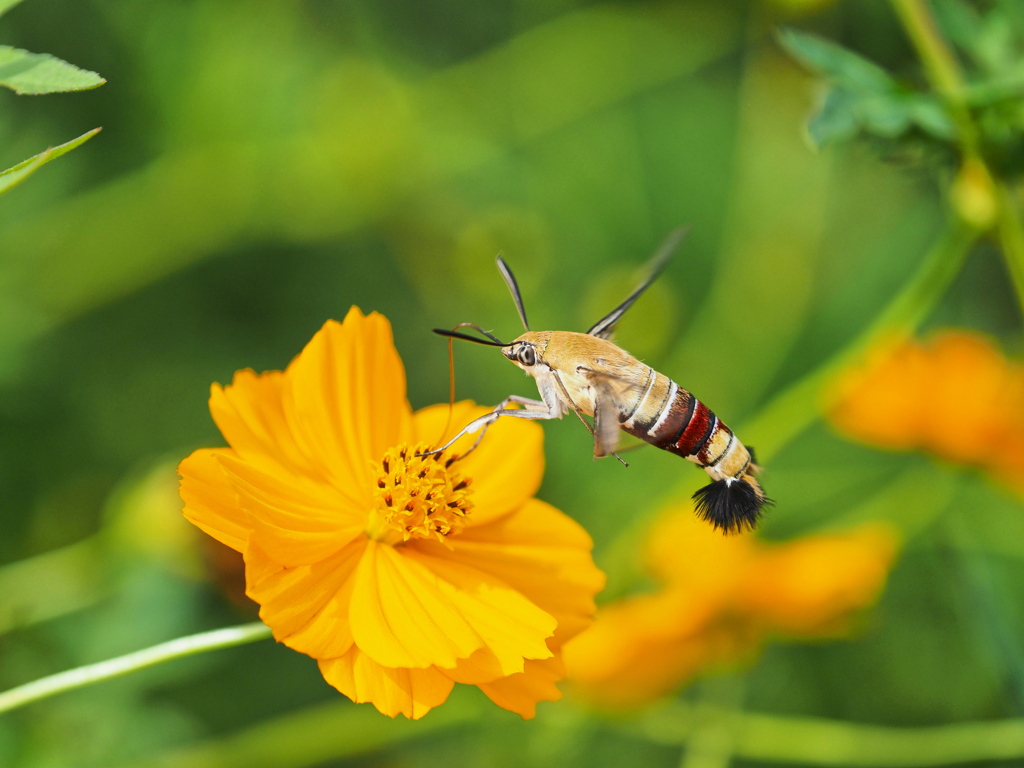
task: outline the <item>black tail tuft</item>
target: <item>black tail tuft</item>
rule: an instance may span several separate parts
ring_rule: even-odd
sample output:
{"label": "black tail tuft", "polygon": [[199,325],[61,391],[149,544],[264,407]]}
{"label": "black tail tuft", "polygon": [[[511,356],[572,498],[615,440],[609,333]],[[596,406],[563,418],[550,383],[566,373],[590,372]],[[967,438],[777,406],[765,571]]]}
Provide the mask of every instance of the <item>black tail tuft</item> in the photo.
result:
{"label": "black tail tuft", "polygon": [[728,534],[737,533],[755,528],[765,504],[771,504],[770,500],[764,497],[749,483],[743,480],[731,480],[721,479],[701,488],[693,494],[696,513],[703,520],[712,524],[715,529],[719,529]]}

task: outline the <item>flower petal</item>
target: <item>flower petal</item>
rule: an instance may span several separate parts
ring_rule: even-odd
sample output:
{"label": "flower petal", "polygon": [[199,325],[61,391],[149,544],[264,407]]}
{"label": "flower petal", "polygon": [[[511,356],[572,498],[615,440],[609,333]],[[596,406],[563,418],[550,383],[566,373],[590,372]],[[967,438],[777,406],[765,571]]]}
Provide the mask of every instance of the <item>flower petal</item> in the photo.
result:
{"label": "flower petal", "polygon": [[283,568],[256,545],[250,545],[245,554],[246,565],[247,595],[261,605],[260,618],[272,629],[275,639],[296,650],[317,658],[339,656],[345,653],[353,643],[348,617],[354,582],[354,572],[364,547],[364,542],[355,541],[329,559],[310,566]]}
{"label": "flower petal", "polygon": [[454,681],[435,668],[415,669],[385,667],[374,661],[354,644],[344,656],[319,661],[320,670],[328,683],[357,703],[371,702],[383,714],[392,717],[402,714],[411,719],[418,719],[446,700],[454,685]]}
{"label": "flower petal", "polygon": [[444,673],[450,677],[456,682],[475,685],[493,681],[506,676],[502,670],[500,661],[490,648],[484,647],[476,651],[467,659],[459,659],[455,667],[451,669],[443,669]]}
{"label": "flower petal", "polygon": [[516,513],[465,531],[451,540],[452,550],[429,540],[416,541],[413,547],[439,558],[449,558],[495,577],[516,590],[557,620],[556,641],[560,643],[588,627],[595,610],[594,595],[604,587],[605,576],[595,565],[591,556],[592,540],[580,525],[550,505],[537,499],[530,499]]}
{"label": "flower petal", "polygon": [[928,389],[930,374],[928,360],[921,349],[901,337],[887,339],[871,351],[862,362],[845,371],[837,380],[826,400],[830,403],[829,414],[831,421],[842,431],[862,441],[896,449],[911,449],[919,443],[921,430],[922,394]]}
{"label": "flower petal", "polygon": [[446,669],[456,668],[459,659],[468,659],[476,650],[488,646],[498,660],[502,676],[522,671],[524,658],[546,658],[552,655],[544,642],[555,630],[556,620],[507,585],[481,572],[447,560],[431,557],[408,547],[396,548],[371,541],[358,569],[350,617],[356,645],[378,662],[388,667],[417,667],[436,666]]}
{"label": "flower petal", "polygon": [[839,633],[845,629],[852,614],[876,601],[883,587],[897,550],[897,536],[891,528],[880,524],[868,524],[843,533],[815,535],[765,548],[750,569],[747,589],[739,590],[736,599],[738,612],[754,621],[763,622],[774,631],[796,636],[816,636]]}
{"label": "flower petal", "polygon": [[356,644],[375,661],[388,667],[424,668],[436,665],[447,668],[455,667],[458,659],[467,657],[485,645],[485,640],[477,633],[450,598],[451,588],[427,567],[400,555],[392,546],[370,540],[357,570],[355,588],[350,613],[351,627]]}
{"label": "flower petal", "polygon": [[411,410],[406,399],[406,381],[403,365],[394,347],[390,323],[376,312],[364,317],[354,306],[341,324],[329,320],[289,366],[285,374],[284,409],[297,441],[307,455],[316,456],[336,487],[358,496],[368,508],[374,483],[371,462],[377,462],[387,449],[410,437]]}
{"label": "flower petal", "polygon": [[[544,470],[543,431],[540,425],[521,419],[506,417],[497,420],[489,429],[477,448],[458,464],[460,471],[473,480],[472,500],[475,506],[467,521],[469,527],[485,524],[518,508],[538,490]],[[435,405],[416,412],[413,417],[414,439],[434,445],[441,445],[475,418],[491,410],[463,400],[453,406],[449,419],[449,406]],[[479,434],[463,437],[451,450],[465,454],[472,446]]]}
{"label": "flower petal", "polygon": [[301,450],[295,441],[285,416],[282,405],[284,374],[280,371],[269,371],[259,375],[250,369],[236,371],[231,385],[223,387],[217,384],[212,385],[209,403],[211,414],[222,434],[238,455],[245,460],[261,467],[286,468],[291,472],[300,471],[318,475],[319,470]]}
{"label": "flower petal", "polygon": [[744,587],[748,579],[746,571],[757,550],[757,540],[752,535],[724,536],[694,514],[692,500],[671,504],[657,517],[649,532],[644,546],[643,560],[657,581],[670,585],[677,584],[708,597],[724,601]]}
{"label": "flower petal", "polygon": [[530,660],[526,662],[524,672],[505,677],[490,683],[480,684],[480,688],[495,704],[520,715],[525,719],[531,719],[535,716],[537,703],[541,701],[558,701],[563,695],[555,684],[565,676],[565,669],[559,652],[554,657],[542,660]]}
{"label": "flower petal", "polygon": [[180,463],[178,471],[181,478],[180,495],[185,504],[183,514],[192,523],[222,543],[238,551],[244,551],[250,532],[248,520],[239,507],[237,496],[227,476],[218,463],[218,457],[233,455],[232,449],[199,449]]}
{"label": "flower petal", "polygon": [[544,659],[553,656],[545,641],[554,635],[557,624],[556,619],[504,582],[482,571],[458,562],[445,555],[437,556],[412,547],[405,547],[403,553],[405,559],[421,564],[440,577],[437,585],[439,592],[469,623],[499,660],[503,676],[523,671],[523,659]]}
{"label": "flower petal", "polygon": [[333,496],[329,487],[313,481],[267,473],[230,455],[220,454],[218,459],[238,497],[238,504],[247,516],[253,538],[272,559],[285,566],[309,565],[332,555],[358,536],[362,536],[365,529],[365,517],[357,515]]}
{"label": "flower petal", "polygon": [[[925,448],[955,462],[988,464],[995,446],[1003,447],[1007,441],[1003,435],[1008,415],[1020,411],[1020,401],[1014,402],[1015,371],[995,345],[977,333],[947,332],[931,339],[924,349],[930,371],[923,388],[910,394],[919,400],[920,441]],[[950,407],[954,403],[972,403],[970,408]]]}
{"label": "flower petal", "polygon": [[720,627],[718,623],[720,606],[716,600],[706,600],[702,594],[675,590],[627,598],[601,608],[593,626],[566,644],[564,651],[569,680],[577,691],[590,700],[612,707],[634,707],[649,703],[677,688],[703,668],[741,650],[741,640],[744,633]]}

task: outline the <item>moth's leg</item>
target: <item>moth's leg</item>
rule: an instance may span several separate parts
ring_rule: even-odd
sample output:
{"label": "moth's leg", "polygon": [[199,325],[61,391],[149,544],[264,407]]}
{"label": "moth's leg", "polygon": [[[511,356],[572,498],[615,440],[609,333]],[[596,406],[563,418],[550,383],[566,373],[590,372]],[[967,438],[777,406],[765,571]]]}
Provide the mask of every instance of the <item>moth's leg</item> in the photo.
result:
{"label": "moth's leg", "polygon": [[[613,400],[605,398],[595,398],[595,424],[594,428],[586,420],[581,410],[571,398],[559,375],[555,372],[554,378],[560,388],[564,398],[593,437],[595,441],[595,458],[600,458],[607,455],[612,455],[625,466],[629,466],[615,451],[617,447],[619,433],[617,415],[613,408],[608,412]],[[608,436],[609,429],[615,430]]]}
{"label": "moth's leg", "polygon": [[550,406],[543,400],[532,399],[520,396],[511,395],[495,406],[494,410],[504,409],[510,404],[516,404],[521,405],[527,410],[537,410],[550,411]]}
{"label": "moth's leg", "polygon": [[622,460],[616,453],[619,443],[620,432],[618,411],[610,397],[595,397],[594,438],[594,458],[601,458],[610,454]]}
{"label": "moth's leg", "polygon": [[[541,420],[561,418],[561,407],[557,401],[549,403],[543,400],[535,400],[519,396],[512,395],[499,403],[492,411],[477,418],[470,422],[443,446],[417,455],[424,456],[442,452],[448,448],[464,435],[483,430],[474,445],[461,458],[469,455],[479,444],[490,425],[502,416],[535,420]],[[523,409],[512,409],[505,407],[510,404],[524,405]]]}
{"label": "moth's leg", "polygon": [[[521,396],[511,395],[497,405],[494,410],[504,410],[507,405],[514,403],[523,406],[527,411],[531,410],[538,411],[548,411],[550,406],[542,400],[538,400],[527,398]],[[493,421],[482,428],[470,449],[459,457],[460,460],[465,458],[471,454],[480,444],[484,438],[490,425],[494,423]]]}

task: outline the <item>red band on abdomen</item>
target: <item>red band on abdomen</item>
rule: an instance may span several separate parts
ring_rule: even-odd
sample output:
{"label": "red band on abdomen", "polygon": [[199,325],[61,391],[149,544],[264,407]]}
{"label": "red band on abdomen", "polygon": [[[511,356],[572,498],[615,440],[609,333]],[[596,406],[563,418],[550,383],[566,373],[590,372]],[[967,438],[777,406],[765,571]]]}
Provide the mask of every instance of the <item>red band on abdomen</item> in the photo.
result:
{"label": "red band on abdomen", "polygon": [[655,433],[644,438],[651,444],[664,449],[672,450],[675,443],[691,420],[694,411],[696,400],[690,393],[683,389],[677,387],[674,397],[671,402],[666,404],[664,418],[659,421]]}
{"label": "red band on abdomen", "polygon": [[696,401],[692,417],[678,440],[669,449],[684,456],[688,456],[698,452],[710,436],[710,432],[715,422],[715,414],[700,401]]}

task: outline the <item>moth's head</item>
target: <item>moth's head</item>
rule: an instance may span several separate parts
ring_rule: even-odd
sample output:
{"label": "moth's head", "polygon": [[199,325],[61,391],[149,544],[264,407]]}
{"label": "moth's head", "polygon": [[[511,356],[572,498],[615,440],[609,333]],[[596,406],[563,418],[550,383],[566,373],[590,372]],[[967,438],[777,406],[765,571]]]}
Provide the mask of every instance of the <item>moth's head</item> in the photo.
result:
{"label": "moth's head", "polygon": [[539,363],[543,361],[543,353],[546,348],[549,334],[537,332],[526,332],[502,349],[502,353],[511,361],[528,373]]}

